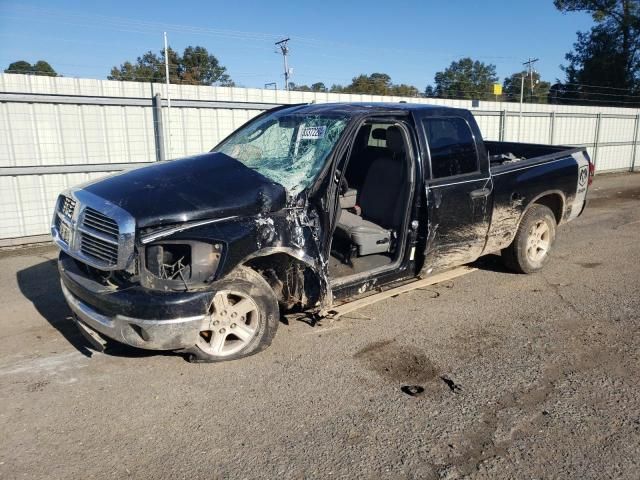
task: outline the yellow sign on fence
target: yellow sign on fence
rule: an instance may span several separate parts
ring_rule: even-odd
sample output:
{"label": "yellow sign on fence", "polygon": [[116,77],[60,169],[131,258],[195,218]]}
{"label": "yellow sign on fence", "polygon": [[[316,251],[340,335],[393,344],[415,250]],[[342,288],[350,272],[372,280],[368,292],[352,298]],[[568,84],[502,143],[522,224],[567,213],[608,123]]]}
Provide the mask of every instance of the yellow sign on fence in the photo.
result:
{"label": "yellow sign on fence", "polygon": [[493,84],[493,94],[496,95],[501,95],[502,93],[502,85],[498,83],[494,83],[496,84]]}

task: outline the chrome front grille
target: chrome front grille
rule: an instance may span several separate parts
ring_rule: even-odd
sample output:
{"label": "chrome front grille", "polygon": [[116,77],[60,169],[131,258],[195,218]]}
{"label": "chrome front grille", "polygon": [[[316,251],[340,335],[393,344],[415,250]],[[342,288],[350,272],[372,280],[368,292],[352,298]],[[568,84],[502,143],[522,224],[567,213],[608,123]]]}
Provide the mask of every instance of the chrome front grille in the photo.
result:
{"label": "chrome front grille", "polygon": [[107,265],[111,266],[116,264],[118,259],[118,245],[105,241],[84,232],[81,237],[81,252],[99,261],[105,262]]}
{"label": "chrome front grille", "polygon": [[86,207],[84,211],[83,222],[83,226],[100,232],[109,237],[117,240],[119,233],[119,228],[117,222],[92,208]]}
{"label": "chrome front grille", "polygon": [[63,215],[70,219],[72,218],[75,210],[76,202],[72,197],[62,196],[62,203],[60,209]]}
{"label": "chrome front grille", "polygon": [[134,251],[134,245],[135,223],[133,217],[121,208],[84,190],[72,190],[60,196],[57,203],[52,224],[52,235],[59,247],[72,256],[94,267],[105,270],[125,270],[131,265]]}
{"label": "chrome front grille", "polygon": [[88,256],[104,263],[108,266],[112,266],[118,263],[118,249],[119,227],[117,222],[100,212],[88,206],[84,208],[80,224],[81,238],[80,251]]}

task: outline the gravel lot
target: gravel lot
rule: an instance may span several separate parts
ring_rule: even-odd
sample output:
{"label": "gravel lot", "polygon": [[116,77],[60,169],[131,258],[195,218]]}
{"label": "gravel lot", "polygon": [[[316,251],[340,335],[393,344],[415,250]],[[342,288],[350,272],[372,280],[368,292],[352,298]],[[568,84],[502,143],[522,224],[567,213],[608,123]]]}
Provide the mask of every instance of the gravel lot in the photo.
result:
{"label": "gravel lot", "polygon": [[0,401],[0,478],[300,478],[640,478],[640,175],[597,176],[587,213],[559,231],[554,257],[544,272],[529,276],[506,273],[495,256],[479,261],[480,270],[449,282],[386,300],[335,321],[312,327],[293,318],[281,326],[272,347],[260,355],[226,364],[190,364],[178,355],[148,353],[122,348],[110,354],[92,354],[68,320],[69,312],[60,292],[52,247],[0,252]]}

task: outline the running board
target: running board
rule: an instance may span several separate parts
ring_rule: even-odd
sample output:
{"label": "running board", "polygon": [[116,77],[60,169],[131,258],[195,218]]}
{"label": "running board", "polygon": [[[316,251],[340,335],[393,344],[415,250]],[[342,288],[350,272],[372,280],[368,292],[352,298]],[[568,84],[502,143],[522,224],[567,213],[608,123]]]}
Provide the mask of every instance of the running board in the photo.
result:
{"label": "running board", "polygon": [[378,293],[329,309],[324,316],[326,319],[335,319],[353,311],[378,302],[385,299],[404,293],[459,277],[477,270],[476,268],[462,266],[424,278],[417,280],[413,282]]}

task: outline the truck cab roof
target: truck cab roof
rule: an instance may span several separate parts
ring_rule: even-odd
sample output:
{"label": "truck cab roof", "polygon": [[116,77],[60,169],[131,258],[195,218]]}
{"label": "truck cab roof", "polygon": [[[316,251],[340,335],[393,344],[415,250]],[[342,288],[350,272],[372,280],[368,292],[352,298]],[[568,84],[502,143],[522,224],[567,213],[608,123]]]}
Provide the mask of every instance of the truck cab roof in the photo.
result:
{"label": "truck cab roof", "polygon": [[359,102],[355,103],[316,103],[293,105],[291,107],[283,106],[281,108],[290,108],[298,112],[307,114],[337,112],[335,113],[358,114],[406,114],[412,112],[420,112],[424,115],[468,114],[469,110],[438,105],[395,102],[396,103],[378,102]]}

